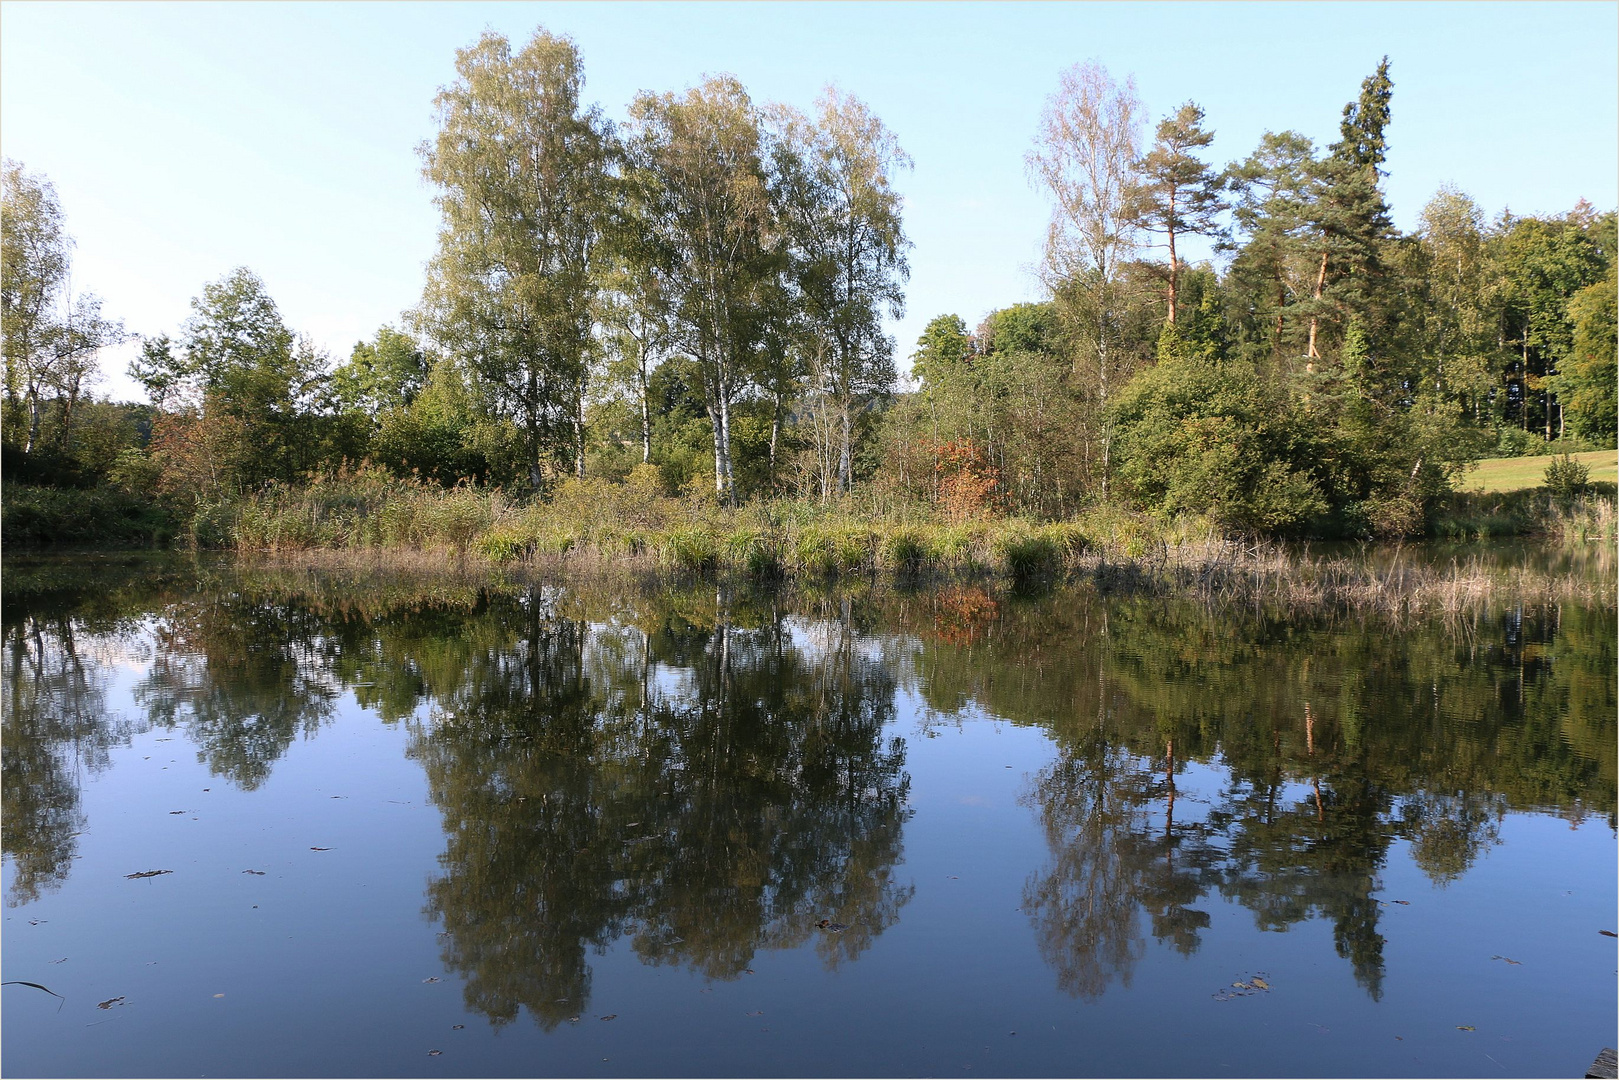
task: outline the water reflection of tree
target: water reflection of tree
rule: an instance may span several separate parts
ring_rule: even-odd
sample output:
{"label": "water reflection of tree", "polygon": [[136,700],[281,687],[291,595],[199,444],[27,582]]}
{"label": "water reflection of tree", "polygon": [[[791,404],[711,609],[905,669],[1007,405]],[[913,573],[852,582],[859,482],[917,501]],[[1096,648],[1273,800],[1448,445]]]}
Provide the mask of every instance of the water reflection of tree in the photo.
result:
{"label": "water reflection of tree", "polygon": [[[908,784],[902,741],[881,738],[893,708],[893,686],[881,667],[858,659],[852,633],[812,661],[776,621],[740,630],[723,616],[703,627],[674,616],[644,631],[589,625],[557,614],[556,598],[535,588],[492,615],[516,632],[515,640],[476,659],[457,689],[438,701],[438,721],[415,726],[410,753],[423,763],[448,835],[443,874],[429,886],[428,910],[446,925],[446,964],[466,977],[468,1001],[497,1021],[510,1021],[524,1006],[547,1028],[579,1013],[590,996],[589,952],[627,935],[644,963],[681,965],[714,978],[735,978],[746,972],[758,949],[799,945],[815,934],[828,964],[856,955],[896,919],[911,890],[895,881]],[[815,925],[822,918],[849,925],[841,934],[822,934]]]}
{"label": "water reflection of tree", "polygon": [[[917,644],[902,659],[918,692],[937,710],[971,708],[1045,728],[1056,741],[1056,759],[1034,779],[1025,797],[1046,830],[1051,860],[1026,886],[1025,899],[1042,950],[1065,990],[1088,998],[1129,977],[1150,933],[1185,954],[1195,950],[1209,918],[1201,899],[1213,891],[1250,909],[1261,929],[1279,931],[1310,918],[1326,919],[1356,981],[1377,999],[1385,975],[1376,890],[1393,839],[1408,839],[1415,863],[1439,884],[1456,879],[1496,840],[1507,807],[1613,811],[1613,611],[1570,606],[1511,611],[1469,626],[1422,623],[1391,634],[1386,626],[1225,612],[1219,619],[1197,605],[1143,597],[1102,599],[1080,593],[1037,603],[1013,597],[966,642],[940,630],[939,619],[892,605]],[[1228,779],[1198,820],[1176,820],[1176,761],[1218,761]]]}
{"label": "water reflection of tree", "polygon": [[78,835],[86,827],[79,794],[84,776],[108,767],[112,747],[127,744],[136,725],[108,711],[106,700],[107,669],[84,656],[84,643],[120,645],[129,635],[128,625],[89,627],[60,610],[9,612],[4,632],[3,671],[3,733],[0,737],[0,829],[5,854],[14,860],[15,877],[6,904],[14,906],[36,900],[42,891],[59,887],[69,873]]}
{"label": "water reflection of tree", "polygon": [[329,719],[340,689],[328,675],[329,621],[293,602],[270,603],[225,590],[166,607],[153,628],[155,654],[147,675],[132,693],[153,724],[167,728],[181,727],[211,771],[250,791],[259,786],[298,736],[311,734]]}
{"label": "water reflection of tree", "polygon": [[1104,725],[1100,725],[1065,746],[1054,762],[1038,774],[1022,801],[1039,814],[1051,853],[1051,862],[1024,886],[1024,908],[1035,925],[1038,944],[1064,992],[1089,999],[1098,998],[1115,978],[1127,986],[1145,947],[1140,918],[1146,914],[1151,934],[1185,956],[1195,952],[1211,918],[1195,905],[1210,887],[1218,854],[1203,823],[1175,823],[1175,761],[1170,743],[1161,764],[1141,757],[1109,738]]}

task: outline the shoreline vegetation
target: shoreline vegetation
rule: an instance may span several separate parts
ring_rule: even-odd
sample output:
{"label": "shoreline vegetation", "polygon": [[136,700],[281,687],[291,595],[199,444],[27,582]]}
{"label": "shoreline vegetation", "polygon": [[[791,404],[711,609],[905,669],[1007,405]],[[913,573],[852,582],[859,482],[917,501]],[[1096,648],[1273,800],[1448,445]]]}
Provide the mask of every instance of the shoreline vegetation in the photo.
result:
{"label": "shoreline vegetation", "polygon": [[1502,535],[1501,522],[1540,521],[1556,555],[1505,564],[1465,548],[1451,557],[1403,544],[1318,544],[1225,538],[1208,520],[1185,516],[1170,521],[1106,507],[1057,523],[982,517],[952,522],[858,513],[852,505],[783,501],[726,508],[704,497],[668,498],[650,484],[567,481],[547,503],[512,503],[499,490],[449,488],[361,472],[294,488],[272,487],[210,516],[212,546],[232,550],[243,563],[362,574],[493,576],[516,574],[649,586],[700,581],[747,588],[927,588],[980,582],[1017,589],[1086,582],[1099,591],[1187,597],[1214,604],[1273,607],[1293,611],[1343,610],[1396,616],[1461,615],[1495,602],[1615,604],[1614,542],[1616,518],[1612,491],[1557,498],[1542,490],[1498,495],[1458,493],[1448,521],[1455,541]]}
{"label": "shoreline vegetation", "polygon": [[[1496,218],[1452,187],[1437,191],[1412,233],[1395,230],[1383,189],[1394,80],[1385,56],[1345,106],[1335,142],[1268,131],[1252,154],[1215,165],[1208,118],[1190,101],[1152,125],[1132,82],[1091,61],[1061,73],[1025,163],[1053,209],[1039,270],[1043,299],[989,310],[975,329],[953,312],[927,322],[902,379],[889,323],[904,312],[910,250],[896,178],[913,164],[890,129],[859,99],[829,87],[809,110],[756,100],[729,75],[676,91],[639,93],[622,123],[587,102],[577,45],[541,28],[524,45],[492,32],[456,54],[456,78],[434,97],[440,131],[419,149],[442,224],[418,304],[340,361],[286,324],[263,278],[242,266],[205,285],[174,332],[132,334],[71,287],[71,238],[51,181],[10,159],[3,164],[6,394],[0,399],[1,541],[296,551],[434,551],[496,563],[545,561],[766,578],[885,572],[1030,577],[1090,566],[1217,566],[1247,541],[1462,539],[1531,535],[1577,543],[1614,541],[1619,215],[1582,201],[1560,216]],[[151,404],[113,404],[90,394],[99,352],[140,336],[130,371]],[[1214,241],[1219,258],[1193,264],[1176,255],[1176,236]]]}

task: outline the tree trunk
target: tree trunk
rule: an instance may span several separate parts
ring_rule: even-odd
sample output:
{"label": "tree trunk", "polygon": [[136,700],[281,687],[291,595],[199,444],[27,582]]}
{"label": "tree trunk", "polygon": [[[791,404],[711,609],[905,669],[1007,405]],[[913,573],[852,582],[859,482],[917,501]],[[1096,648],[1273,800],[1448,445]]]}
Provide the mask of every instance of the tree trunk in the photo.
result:
{"label": "tree trunk", "polygon": [[846,397],[840,400],[841,438],[838,482],[839,492],[847,492],[852,490],[852,458],[851,405]]}
{"label": "tree trunk", "polygon": [[25,454],[31,454],[37,445],[40,428],[40,405],[37,387],[31,385],[28,390],[27,395],[29,414],[29,427],[24,450]]}
{"label": "tree trunk", "polygon": [[585,457],[586,446],[585,409],[584,384],[580,384],[574,420],[575,438],[575,475],[580,478],[584,477],[586,472]]}
{"label": "tree trunk", "polygon": [[769,472],[772,485],[774,485],[776,473],[776,457],[782,407],[781,395],[778,390],[773,396],[773,408],[771,434],[769,445]]}
{"label": "tree trunk", "polygon": [[1178,291],[1178,266],[1175,241],[1176,237],[1173,223],[1175,207],[1174,195],[1172,191],[1170,199],[1170,216],[1166,226],[1169,261],[1168,322],[1172,325],[1176,323]]}
{"label": "tree trunk", "polygon": [[643,450],[643,464],[649,464],[651,440],[649,403],[648,398],[648,378],[644,348],[638,361],[638,374]]}
{"label": "tree trunk", "polygon": [[[1319,311],[1312,311],[1309,327],[1308,338],[1307,356],[1310,361],[1307,365],[1307,371],[1314,372],[1313,361],[1320,358],[1317,346]],[[1313,294],[1313,298],[1318,304],[1323,293],[1328,263],[1328,253],[1323,251]]]}

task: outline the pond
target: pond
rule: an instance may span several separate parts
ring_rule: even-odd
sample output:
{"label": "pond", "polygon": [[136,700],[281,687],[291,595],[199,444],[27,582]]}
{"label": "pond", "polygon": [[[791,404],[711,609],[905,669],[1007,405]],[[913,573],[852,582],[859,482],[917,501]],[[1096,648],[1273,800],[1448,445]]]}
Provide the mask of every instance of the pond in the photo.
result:
{"label": "pond", "polygon": [[31,558],[5,564],[3,618],[4,1074],[22,1076],[744,1076],[1578,1076],[1616,1035],[1615,612],[1610,602],[1499,606],[1432,621],[1214,608],[1188,600],[1067,585],[1024,593],[986,583],[763,590],[698,583],[639,586],[449,572],[393,575],[142,557]]}

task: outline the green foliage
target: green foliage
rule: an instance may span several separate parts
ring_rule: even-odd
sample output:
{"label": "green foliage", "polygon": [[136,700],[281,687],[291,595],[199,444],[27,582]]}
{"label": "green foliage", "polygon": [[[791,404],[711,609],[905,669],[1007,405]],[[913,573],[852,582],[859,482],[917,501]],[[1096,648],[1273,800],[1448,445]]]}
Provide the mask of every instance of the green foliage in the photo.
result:
{"label": "green foliage", "polygon": [[1570,498],[1583,492],[1589,483],[1590,475],[1589,468],[1582,462],[1574,461],[1566,452],[1561,458],[1553,460],[1546,468],[1544,474],[1544,487],[1554,495],[1561,498]]}
{"label": "green foliage", "polygon": [[995,536],[993,547],[996,558],[1014,579],[1019,580],[1053,572],[1061,568],[1063,552],[1055,536],[1045,531],[1023,527],[1001,529]]}
{"label": "green foliage", "polygon": [[600,243],[609,207],[609,168],[614,151],[608,126],[598,108],[581,105],[582,67],[573,41],[540,30],[515,54],[504,36],[488,30],[476,45],[456,52],[457,81],[437,94],[440,133],[422,149],[425,176],[439,189],[435,200],[444,218],[423,301],[423,321],[436,342],[473,372],[484,410],[509,420],[520,435],[528,482],[538,492],[550,470],[576,462],[583,452],[582,410],[587,372],[595,346],[592,333],[599,290]]}
{"label": "green foliage", "polygon": [[348,361],[333,372],[333,389],[343,409],[373,416],[390,410],[408,407],[425,386],[432,366],[428,358],[413,338],[387,325],[378,329],[373,341],[356,343]]}
{"label": "green foliage", "polygon": [[1205,355],[1188,355],[1173,324],[1166,324],[1160,338],[1160,363],[1136,377],[1123,392],[1116,409],[1121,449],[1120,478],[1138,500],[1154,512],[1170,516],[1181,513],[1206,514],[1229,532],[1252,535],[1299,531],[1325,512],[1328,506],[1313,472],[1307,418],[1245,361],[1220,362]]}
{"label": "green foliage", "polygon": [[1615,358],[1619,340],[1619,272],[1611,262],[1606,278],[1580,290],[1568,300],[1567,312],[1574,325],[1570,350],[1552,384],[1567,411],[1569,426],[1577,433],[1604,446],[1613,447],[1619,434],[1619,360]]}
{"label": "green foliage", "polygon": [[0,499],[0,540],[7,544],[73,543],[117,548],[163,545],[176,534],[173,518],[149,499],[111,487],[82,490],[24,485],[7,481]]}

